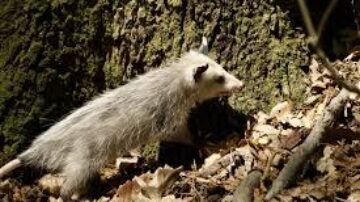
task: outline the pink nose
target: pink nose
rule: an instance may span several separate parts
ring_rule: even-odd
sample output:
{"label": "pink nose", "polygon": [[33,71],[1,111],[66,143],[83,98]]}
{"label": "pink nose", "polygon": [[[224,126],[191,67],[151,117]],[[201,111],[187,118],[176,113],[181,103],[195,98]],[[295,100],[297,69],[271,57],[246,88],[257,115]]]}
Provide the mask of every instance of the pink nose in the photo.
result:
{"label": "pink nose", "polygon": [[233,88],[233,91],[235,92],[239,92],[244,88],[244,84],[241,80],[238,85]]}

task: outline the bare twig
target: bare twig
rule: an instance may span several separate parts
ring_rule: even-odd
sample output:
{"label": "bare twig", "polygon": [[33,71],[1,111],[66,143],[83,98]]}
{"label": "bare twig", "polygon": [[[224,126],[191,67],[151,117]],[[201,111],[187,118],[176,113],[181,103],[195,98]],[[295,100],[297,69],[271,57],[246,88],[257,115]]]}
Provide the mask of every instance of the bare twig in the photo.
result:
{"label": "bare twig", "polygon": [[[352,92],[354,92],[360,94],[360,89],[353,85],[349,82],[345,80],[344,79],[334,67],[330,62],[327,57],[323,50],[322,50],[318,44],[319,40],[319,38],[314,28],[314,26],[310,17],[309,11],[304,0],[298,0],[298,3],[304,20],[305,26],[309,34],[308,43],[313,47],[315,52],[319,57],[325,67],[331,74],[331,75],[336,82],[342,87]],[[325,20],[322,20],[323,22],[325,24]]]}
{"label": "bare twig", "polygon": [[247,154],[240,150],[236,150],[232,152],[228,154],[227,154],[214,162],[210,165],[206,167],[201,169],[199,172],[201,176],[207,177],[215,175],[220,170],[226,168],[232,163],[237,162],[240,158],[245,157],[243,158],[248,158],[247,161],[252,161],[253,157],[252,154]]}
{"label": "bare twig", "polygon": [[209,167],[204,168],[199,171],[200,175],[205,177],[206,176],[211,176],[218,172],[220,170],[227,167],[232,161],[234,157],[234,156],[238,155],[238,152],[236,151],[234,151],[224,156],[217,160],[211,165],[207,166]]}
{"label": "bare twig", "polygon": [[253,170],[255,171],[250,172],[247,176],[236,189],[235,193],[234,191],[233,202],[252,202],[253,200],[254,193],[254,189],[258,187],[259,186],[262,174],[261,171],[257,170]]}
{"label": "bare twig", "polygon": [[277,153],[278,152],[274,152],[274,154],[273,152],[269,158],[268,158],[264,172],[263,177],[262,175],[262,180],[265,180],[268,176],[269,173],[271,169],[271,165]]}
{"label": "bare twig", "polygon": [[354,85],[345,80],[344,79],[334,67],[329,61],[326,56],[323,50],[318,47],[314,49],[321,60],[325,67],[331,74],[335,81],[342,87],[350,91],[355,93],[360,94],[360,89],[358,88]]}
{"label": "bare twig", "polygon": [[342,112],[343,108],[349,97],[349,91],[344,88],[340,92],[330,103],[325,110],[323,114],[317,121],[304,143],[298,147],[295,153],[290,157],[289,161],[281,171],[279,175],[273,183],[271,188],[267,194],[264,200],[268,201],[271,199],[283,189],[296,179],[296,176],[307,161],[320,144],[320,142],[329,128],[334,124],[337,115]]}
{"label": "bare twig", "polygon": [[[298,0],[298,5],[299,3],[300,10],[302,14],[305,25],[306,28],[309,34],[309,37],[317,37],[316,31],[315,31],[311,18],[309,11],[306,4],[304,0]],[[317,42],[317,38],[316,39],[316,44]]]}
{"label": "bare twig", "polygon": [[325,30],[326,24],[333,10],[337,4],[338,0],[331,0],[330,4],[327,7],[321,19],[317,30],[318,34],[318,38],[320,39],[322,35],[324,28]]}

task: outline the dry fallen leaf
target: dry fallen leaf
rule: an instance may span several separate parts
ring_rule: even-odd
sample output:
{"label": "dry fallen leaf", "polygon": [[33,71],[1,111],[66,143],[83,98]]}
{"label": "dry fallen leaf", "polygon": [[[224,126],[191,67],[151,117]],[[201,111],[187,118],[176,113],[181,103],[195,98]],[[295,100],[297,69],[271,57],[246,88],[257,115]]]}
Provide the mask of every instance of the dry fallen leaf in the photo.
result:
{"label": "dry fallen leaf", "polygon": [[349,181],[351,185],[351,190],[359,190],[360,192],[360,174],[357,175],[349,178]]}
{"label": "dry fallen leaf", "polygon": [[[351,92],[349,96],[350,100],[357,100],[359,97],[360,96],[356,93]],[[356,87],[360,88],[360,83],[359,81],[356,85]]]}
{"label": "dry fallen leaf", "polygon": [[358,190],[350,194],[346,201],[349,202],[360,202],[360,191]]}
{"label": "dry fallen leaf", "polygon": [[266,124],[258,124],[254,126],[252,134],[252,138],[251,140],[253,144],[257,144],[266,145],[272,141],[270,140],[272,140],[276,139],[280,134],[282,132],[274,127],[274,126]]}
{"label": "dry fallen leaf", "polygon": [[265,113],[261,111],[259,111],[255,116],[256,120],[257,118],[257,123],[260,124],[265,124],[270,118],[271,120],[271,117]]}
{"label": "dry fallen leaf", "polygon": [[313,77],[311,77],[312,81],[314,81],[318,79],[321,76],[320,71],[319,64],[313,57],[311,60],[311,65],[310,63],[309,69],[311,70],[311,74],[309,74]]}
{"label": "dry fallen leaf", "polygon": [[262,136],[258,138],[257,143],[262,145],[266,145],[270,143],[270,138],[269,137],[265,135],[266,136]]}
{"label": "dry fallen leaf", "polygon": [[320,81],[316,81],[312,83],[311,88],[314,90],[321,90],[326,89],[327,85],[325,82]]}
{"label": "dry fallen leaf", "polygon": [[304,126],[304,124],[301,119],[293,117],[287,119],[281,122],[283,123],[287,123],[291,126],[295,128],[299,128]]}
{"label": "dry fallen leaf", "polygon": [[316,109],[317,108],[313,108],[309,110],[308,110],[305,115],[302,119],[302,123],[303,123],[305,128],[309,129],[312,128],[315,123]]}
{"label": "dry fallen leaf", "polygon": [[336,173],[336,167],[334,166],[334,162],[331,156],[333,154],[334,150],[335,149],[329,146],[326,146],[324,149],[323,153],[323,157],[317,162],[316,166],[317,170],[323,173],[327,172],[327,173],[331,175]]}
{"label": "dry fallen leaf", "polygon": [[292,129],[284,129],[286,130],[281,130],[280,135],[283,136],[288,136],[293,134],[294,132],[294,130]]}
{"label": "dry fallen leaf", "polygon": [[238,166],[238,164],[242,161],[245,168],[246,173],[247,172],[251,170],[253,165],[254,157],[251,151],[251,147],[249,145],[245,145],[245,146],[238,148],[234,151],[216,160],[211,164],[210,164],[205,167],[201,167],[198,171],[199,175],[204,177],[213,179],[222,178],[224,174],[223,172],[225,172],[229,173],[231,169],[232,168]]}
{"label": "dry fallen leaf", "polygon": [[217,153],[215,153],[206,158],[202,167],[204,169],[206,169],[212,165],[218,160],[221,158],[221,155]]}
{"label": "dry fallen leaf", "polygon": [[272,118],[276,118],[279,122],[290,115],[291,113],[292,107],[286,100],[285,102],[279,103],[275,106],[272,109],[270,113],[270,117]]}
{"label": "dry fallen leaf", "polygon": [[321,96],[322,95],[313,95],[309,97],[304,101],[305,106],[306,105],[312,105],[316,103]]}
{"label": "dry fallen leaf", "polygon": [[282,136],[280,140],[280,148],[282,148],[290,150],[294,148],[302,142],[303,138],[303,136],[301,132],[297,131],[292,131],[291,134],[290,134],[286,136]]}
{"label": "dry fallen leaf", "polygon": [[177,198],[173,195],[169,195],[164,197],[161,199],[161,202],[190,202],[194,200],[190,197],[182,199],[178,198]]}
{"label": "dry fallen leaf", "polygon": [[356,50],[354,51],[347,56],[348,57],[345,57],[343,61],[348,62],[354,60],[352,59],[356,60],[356,59],[358,60],[360,55],[360,51]]}
{"label": "dry fallen leaf", "polygon": [[119,187],[116,194],[111,201],[114,202],[122,202],[141,201],[152,202],[163,201],[162,196],[168,186],[169,187],[178,177],[179,173],[182,169],[181,167],[176,169],[166,166],[163,168],[158,168],[153,174],[149,173],[144,174],[138,177],[134,177],[133,181],[128,181],[124,184]]}
{"label": "dry fallen leaf", "polygon": [[258,133],[260,135],[258,136],[267,135],[278,135],[280,134],[280,130],[276,129],[274,126],[270,125],[262,124],[264,125],[255,125],[253,129],[253,131]]}

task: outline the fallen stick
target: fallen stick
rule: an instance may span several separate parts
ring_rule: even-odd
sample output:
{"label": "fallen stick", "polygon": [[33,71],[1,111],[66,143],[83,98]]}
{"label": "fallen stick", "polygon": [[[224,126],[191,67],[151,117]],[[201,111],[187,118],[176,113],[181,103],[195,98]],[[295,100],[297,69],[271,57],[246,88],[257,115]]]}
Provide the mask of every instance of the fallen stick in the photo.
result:
{"label": "fallen stick", "polygon": [[298,147],[295,153],[291,155],[288,162],[285,166],[281,171],[279,175],[274,181],[271,188],[265,197],[265,200],[268,201],[290,184],[294,180],[296,175],[301,170],[303,166],[310,157],[319,146],[321,141],[325,135],[328,129],[333,125],[336,120],[337,115],[342,111],[344,106],[349,98],[349,91],[343,88],[337,96],[331,100],[330,104],[326,108],[324,112],[321,117],[319,117],[316,123],[304,143]]}
{"label": "fallen stick", "polygon": [[240,152],[236,151],[234,151],[224,156],[217,160],[212,164],[207,167],[202,169],[199,171],[200,175],[204,177],[208,177],[216,174],[220,170],[225,168],[231,163],[232,163],[235,158],[235,157],[240,156]]}
{"label": "fallen stick", "polygon": [[241,160],[239,159],[244,159],[246,165],[246,162],[250,163],[250,161],[253,161],[253,155],[245,149],[245,150],[239,149],[241,150],[236,150],[228,154],[227,154],[214,162],[210,165],[206,167],[199,170],[199,172],[200,176],[207,177],[213,176],[221,170],[223,169],[227,169],[229,165],[235,162],[239,162]]}
{"label": "fallen stick", "polygon": [[262,172],[258,170],[252,170],[254,171],[250,172],[247,176],[236,189],[233,196],[233,202],[252,202],[254,197],[254,189],[258,187],[259,186],[262,175]]}

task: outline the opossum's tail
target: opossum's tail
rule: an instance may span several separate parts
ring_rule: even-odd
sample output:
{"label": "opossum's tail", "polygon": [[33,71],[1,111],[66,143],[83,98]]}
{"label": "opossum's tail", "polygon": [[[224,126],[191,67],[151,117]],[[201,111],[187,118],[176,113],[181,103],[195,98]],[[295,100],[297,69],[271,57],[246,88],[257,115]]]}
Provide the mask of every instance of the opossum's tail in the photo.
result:
{"label": "opossum's tail", "polygon": [[9,173],[22,165],[22,163],[20,159],[15,159],[6,164],[2,167],[0,169],[0,179],[4,177],[5,175],[9,174]]}

